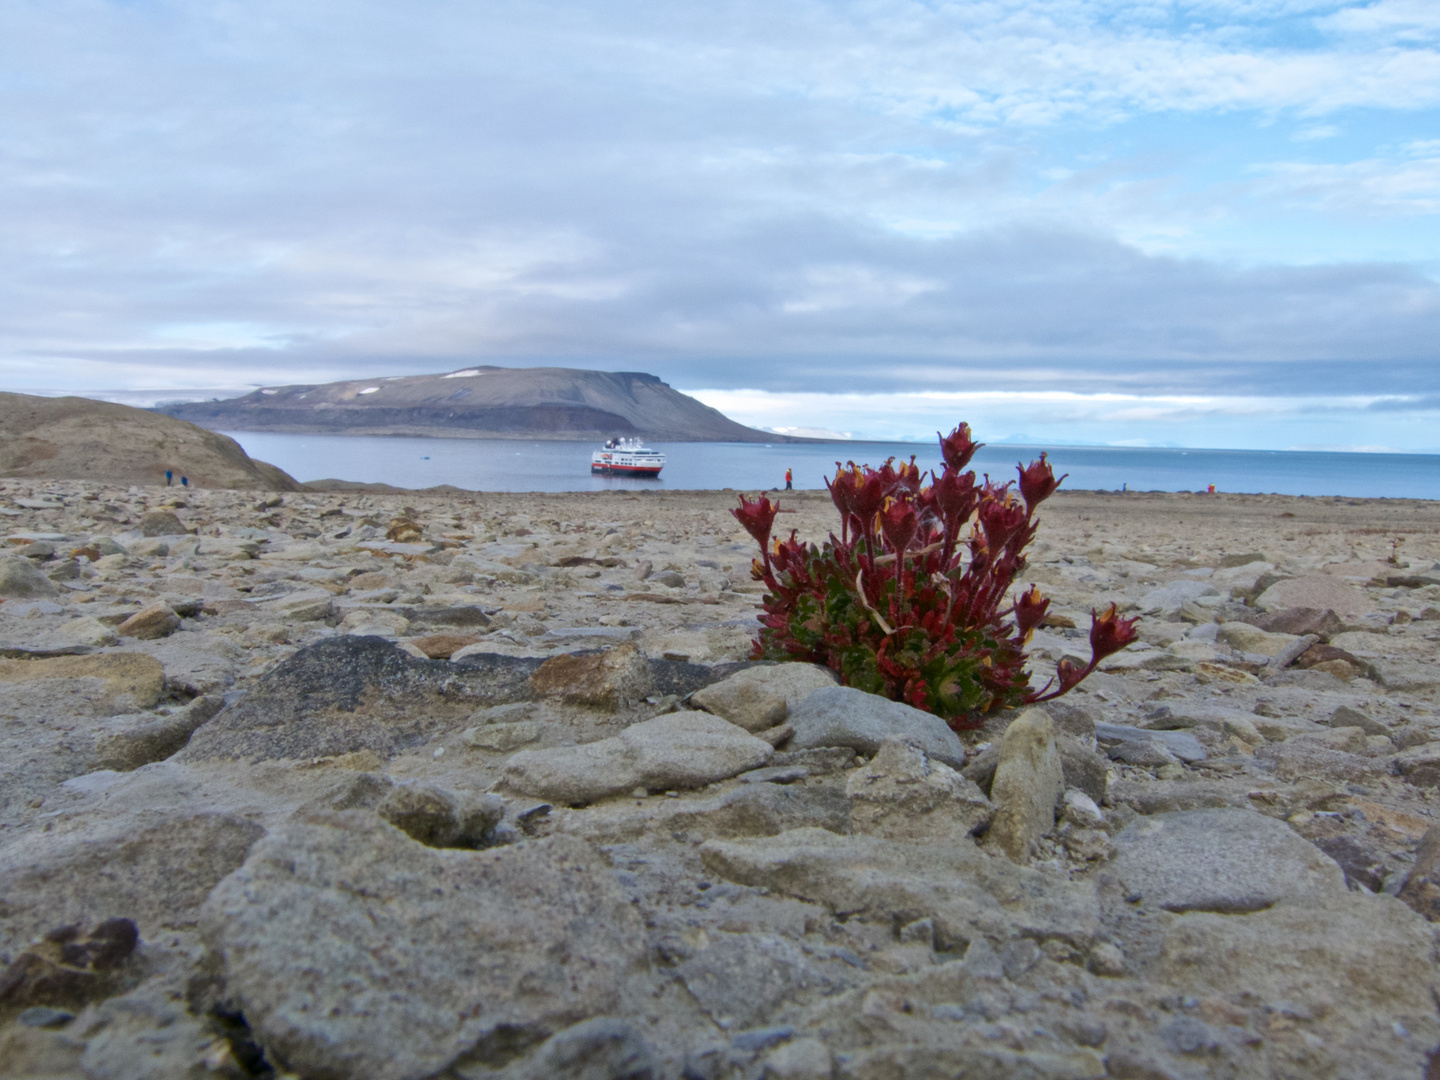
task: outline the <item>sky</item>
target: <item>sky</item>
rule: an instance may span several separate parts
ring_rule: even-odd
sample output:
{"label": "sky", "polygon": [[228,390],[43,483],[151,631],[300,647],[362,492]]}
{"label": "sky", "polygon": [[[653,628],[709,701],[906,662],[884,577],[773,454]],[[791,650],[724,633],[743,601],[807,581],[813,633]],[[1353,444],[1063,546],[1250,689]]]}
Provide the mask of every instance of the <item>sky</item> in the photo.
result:
{"label": "sky", "polygon": [[1440,451],[1440,4],[1432,0],[1203,0],[1193,3],[1093,0],[595,2],[0,0],[0,389],[148,400],[229,395],[268,385],[447,371],[479,363],[646,371],[755,426],[865,438],[922,438],[967,419],[981,438],[1063,443]]}

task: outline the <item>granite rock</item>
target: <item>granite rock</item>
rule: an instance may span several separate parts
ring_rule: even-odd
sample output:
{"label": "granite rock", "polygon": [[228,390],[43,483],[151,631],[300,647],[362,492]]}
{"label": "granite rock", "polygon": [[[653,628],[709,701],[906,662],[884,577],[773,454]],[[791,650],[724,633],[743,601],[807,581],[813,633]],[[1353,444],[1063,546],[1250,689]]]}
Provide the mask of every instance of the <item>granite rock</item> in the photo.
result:
{"label": "granite rock", "polygon": [[1118,749],[1123,753],[1123,748],[1158,744],[1168,755],[1165,760],[1176,760],[1191,762],[1204,760],[1208,754],[1193,734],[1185,731],[1134,728],[1127,725],[1108,723],[1096,724],[1096,737],[1101,747],[1107,749],[1114,758]]}
{"label": "granite rock", "polygon": [[848,983],[839,972],[829,973],[799,946],[782,937],[760,933],[743,934],[719,933],[712,935],[676,968],[676,975],[710,1018],[725,1028],[753,1028],[770,1022],[782,1009],[845,989]]}
{"label": "granite rock", "polygon": [[[1153,960],[1134,963],[1138,975],[1170,986],[1193,1001],[1224,1001],[1240,987],[1263,1007],[1253,1026],[1267,1033],[1263,1040],[1246,1044],[1256,1056],[1237,1076],[1313,1075],[1317,1060],[1334,1076],[1423,1076],[1427,1054],[1440,1040],[1440,1025],[1431,995],[1437,988],[1434,969],[1434,938],[1429,926],[1395,899],[1347,892],[1342,886],[1315,898],[1280,901],[1270,908],[1243,915],[1193,911],[1170,918],[1150,950],[1159,949]],[[1207,1051],[1189,1059],[1203,1066],[1219,1056]],[[1388,1038],[1374,1038],[1381,1023]],[[1211,1012],[1224,1026],[1224,1010]],[[1377,1022],[1377,1017],[1402,1019]]]}
{"label": "granite rock", "polygon": [[448,659],[458,650],[478,643],[479,639],[473,635],[457,633],[437,633],[413,639],[410,643],[420,650],[428,659]]}
{"label": "granite rock", "polygon": [[244,865],[213,890],[203,914],[201,931],[222,962],[225,993],[240,1008],[270,1060],[304,1076],[365,1077],[369,1080],[425,1080],[463,1057],[472,1065],[504,1065],[518,1046],[537,1043],[572,1025],[621,1008],[626,984],[644,971],[644,927],[594,850],[581,841],[560,836],[477,853],[424,847],[365,811],[349,811],[296,822],[259,842]]}
{"label": "granite rock", "polygon": [[779,725],[812,691],[836,685],[835,676],[826,668],[812,664],[785,663],[747,668],[694,693],[690,699],[693,706],[718,715],[753,733]]}
{"label": "granite rock", "polygon": [[1398,893],[1398,898],[1432,923],[1440,922],[1440,826],[1433,826],[1423,835],[1417,850],[1414,864]]}
{"label": "granite rock", "polygon": [[219,758],[304,759],[367,750],[389,756],[460,725],[480,706],[531,698],[529,680],[540,660],[491,654],[470,657],[460,664],[411,657],[383,638],[346,635],[328,638],[302,649],[254,682],[249,692],[198,731],[180,756],[191,761]]}
{"label": "granite rock", "polygon": [[504,1071],[500,1080],[654,1080],[661,1075],[659,1062],[634,1025],[622,1018],[598,1017],[571,1026],[550,1037],[528,1058]]}
{"label": "granite rock", "polygon": [[841,836],[819,828],[800,828],[762,839],[711,840],[701,845],[700,853],[706,869],[738,883],[766,888],[823,905],[851,917],[868,914],[899,926],[927,918],[933,919],[937,949],[951,948],[980,936],[1004,941],[1017,936],[1054,937],[1088,944],[1099,930],[1099,910],[1093,884],[1069,882],[982,852],[971,840],[943,844],[907,843],[864,835]]}
{"label": "granite rock", "polygon": [[477,848],[483,846],[504,815],[504,802],[495,796],[475,796],[449,791],[424,782],[394,785],[377,805],[377,814],[421,844],[437,848]]}
{"label": "granite rock", "polygon": [[1134,822],[1114,837],[1117,851],[1113,869],[1125,895],[1139,894],[1147,906],[1174,912],[1205,911],[1234,914],[1262,910],[1288,898],[1324,899],[1345,892],[1344,876],[1334,861],[1282,822],[1247,810],[1203,809],[1153,815]]}
{"label": "granite rock", "polygon": [[0,598],[15,600],[52,598],[58,595],[59,589],[29,560],[22,557],[0,557]]}
{"label": "granite rock", "polygon": [[867,755],[874,755],[888,736],[900,736],[920,748],[931,758],[955,769],[963,768],[966,750],[957,735],[938,716],[849,687],[832,686],[810,692],[790,713],[788,720],[795,732],[790,747],[796,750],[819,747],[847,747]]}
{"label": "granite rock", "polygon": [[1240,622],[1227,622],[1219,626],[1219,638],[1240,652],[1274,657],[1279,655],[1297,639],[1295,635],[1267,632],[1249,624]]}
{"label": "granite rock", "polygon": [[637,645],[624,644],[597,652],[579,652],[550,657],[536,670],[530,680],[531,689],[537,697],[556,697],[573,703],[605,708],[613,708],[643,700],[651,691],[654,684],[647,658]]}
{"label": "granite rock", "polygon": [[165,601],[157,601],[142,608],[125,620],[117,627],[116,632],[119,636],[146,640],[162,638],[174,633],[181,626],[181,619]]}
{"label": "granite rock", "polygon": [[975,784],[941,762],[930,760],[924,751],[896,736],[889,736],[869,762],[851,772],[846,784],[850,825],[855,832],[908,841],[965,837],[991,818],[991,803]]}
{"label": "granite rock", "polygon": [[987,842],[995,844],[1013,862],[1024,863],[1036,842],[1053,829],[1057,810],[1065,789],[1063,768],[1056,742],[1053,724],[1044,709],[1031,708],[1012,721],[1001,740],[990,797],[995,807]]}
{"label": "granite rock", "polygon": [[19,715],[34,712],[73,716],[104,716],[153,707],[159,700],[164,687],[165,675],[162,664],[148,656],[124,652],[79,656],[66,656],[27,660],[0,659],[0,689],[4,700],[0,704],[0,715]]}
{"label": "granite rock", "polygon": [[0,955],[9,952],[55,926],[72,923],[92,924],[111,918],[129,918],[138,925],[142,939],[158,938],[167,928],[192,926],[210,890],[244,861],[251,846],[265,831],[259,824],[234,814],[164,811],[135,822],[112,822],[92,831],[39,837],[34,843],[0,852],[0,895],[5,901],[5,917],[0,920]]}
{"label": "granite rock", "polygon": [[1176,614],[1186,603],[1205,597],[1219,596],[1219,589],[1205,581],[1189,579],[1180,579],[1148,591],[1139,599],[1139,606],[1142,613],[1166,616]]}
{"label": "granite rock", "polygon": [[1297,636],[1314,635],[1323,641],[1344,631],[1344,624],[1334,611],[1328,609],[1291,607],[1265,612],[1255,622],[1256,627],[1263,631]]}
{"label": "granite rock", "polygon": [[190,531],[173,511],[163,510],[146,512],[140,519],[139,528],[143,537],[174,536],[183,535]]}
{"label": "granite rock", "polygon": [[169,757],[183,748],[195,730],[221,710],[223,699],[212,696],[196,698],[185,707],[165,716],[148,714],[111,718],[95,733],[92,766],[97,769],[128,771]]}
{"label": "granite rock", "polygon": [[1296,608],[1304,608],[1324,611],[1329,610],[1342,617],[1352,617],[1367,613],[1372,607],[1370,601],[1355,587],[1337,578],[1322,574],[1316,574],[1282,580],[1272,585],[1256,598],[1256,606],[1267,613]]}
{"label": "granite rock", "polygon": [[766,764],[775,751],[770,745],[722,719],[701,711],[671,713],[626,728],[619,736],[579,746],[520,751],[507,762],[500,784],[506,789],[569,804],[582,804],[641,788],[661,791],[704,786]]}

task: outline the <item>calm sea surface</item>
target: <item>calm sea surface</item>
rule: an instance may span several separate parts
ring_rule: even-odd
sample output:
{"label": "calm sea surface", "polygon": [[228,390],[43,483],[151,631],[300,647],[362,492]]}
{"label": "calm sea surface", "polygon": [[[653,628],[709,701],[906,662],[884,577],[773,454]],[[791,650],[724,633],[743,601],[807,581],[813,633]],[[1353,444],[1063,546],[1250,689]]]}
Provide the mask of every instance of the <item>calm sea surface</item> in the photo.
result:
{"label": "calm sea surface", "polygon": [[[913,454],[922,469],[939,466],[937,444],[838,443],[812,444],[655,443],[668,456],[662,477],[652,480],[593,477],[588,466],[594,444],[572,442],[317,435],[229,432],[251,456],[276,465],[302,481],[330,478],[421,488],[442,484],[487,491],[590,491],[616,488],[757,490],[782,487],[785,468],[793,469],[796,488],[821,488],[839,460],[878,464],[891,455],[906,460]],[[1069,472],[1066,489],[1163,491],[1204,490],[1211,483],[1221,492],[1440,499],[1440,455],[1057,447],[1049,451],[1057,474]],[[1037,457],[1041,447],[1008,445],[983,447],[972,466],[998,479],[1013,479],[1016,463]]]}

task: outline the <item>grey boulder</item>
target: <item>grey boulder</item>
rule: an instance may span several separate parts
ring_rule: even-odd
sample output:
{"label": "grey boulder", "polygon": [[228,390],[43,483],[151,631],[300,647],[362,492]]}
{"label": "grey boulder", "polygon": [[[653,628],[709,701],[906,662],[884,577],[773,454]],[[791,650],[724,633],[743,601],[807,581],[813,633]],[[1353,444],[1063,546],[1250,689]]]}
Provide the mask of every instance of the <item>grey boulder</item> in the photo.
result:
{"label": "grey boulder", "polygon": [[1220,591],[1213,585],[1205,581],[1189,579],[1179,579],[1158,587],[1147,592],[1139,601],[1139,606],[1142,613],[1168,615],[1177,613],[1186,603],[1205,597],[1218,596]]}
{"label": "grey boulder", "polygon": [[645,959],[645,928],[592,847],[570,837],[555,837],[482,852],[438,850],[419,845],[366,811],[347,811],[295,822],[258,843],[247,862],[213,891],[203,913],[201,932],[222,963],[226,994],[242,1009],[258,1042],[277,1065],[305,1076],[424,1080],[465,1056],[465,1063],[491,1067],[508,1062],[515,1044],[535,1043],[587,1018],[619,1011],[622,988]]}
{"label": "grey boulder", "polygon": [[788,722],[795,728],[790,750],[799,750],[820,747],[847,747],[868,756],[874,755],[887,737],[898,736],[920,749],[929,757],[955,769],[963,768],[966,750],[957,735],[937,716],[854,688],[833,686],[814,691],[789,712]]}
{"label": "grey boulder", "polygon": [[[489,654],[467,657],[463,663],[416,658],[379,637],[339,635],[305,647],[251,683],[245,696],[198,730],[181,755],[188,761],[245,758],[255,760],[315,758],[369,749],[387,758],[461,724],[479,707],[531,699],[529,680],[542,661]],[[184,633],[157,646],[193,636]]]}
{"label": "grey boulder", "polygon": [[997,846],[1014,862],[1022,863],[1027,860],[1034,844],[1054,828],[1056,811],[1065,789],[1062,759],[1057,746],[1053,723],[1043,709],[1031,708],[1010,723],[1001,741],[999,756],[990,794],[996,808],[988,840]]}
{"label": "grey boulder", "polygon": [[1139,749],[1151,744],[1158,745],[1170,756],[1153,763],[1162,764],[1173,758],[1187,763],[1206,759],[1206,752],[1195,736],[1186,731],[1144,729],[1110,723],[1096,723],[1095,730],[1097,741],[1114,758],[1129,760],[1133,764],[1146,764],[1136,759]]}
{"label": "grey boulder", "polygon": [[1361,615],[1372,609],[1373,605],[1364,594],[1348,583],[1336,577],[1321,573],[1279,581],[1267,588],[1255,601],[1256,607],[1265,612],[1296,608],[1334,611],[1340,617]]}
{"label": "grey boulder", "polygon": [[79,922],[90,924],[113,918],[127,918],[137,924],[142,940],[155,939],[166,929],[194,925],[202,904],[214,885],[241,865],[264,830],[259,824],[236,814],[153,812],[134,818],[119,819],[99,829],[70,834],[43,834],[0,854],[0,895],[4,917],[0,919],[0,956],[14,951],[55,926]]}
{"label": "grey boulder", "polygon": [[584,745],[521,751],[507,761],[500,783],[502,788],[558,802],[582,804],[642,787],[652,791],[702,787],[767,764],[775,748],[725,720],[699,711],[667,714],[625,729],[620,735]]}
{"label": "grey boulder", "polygon": [[991,804],[977,785],[943,763],[930,760],[924,752],[900,738],[891,735],[867,764],[852,771],[846,785],[852,831],[901,840],[921,840],[965,837],[991,818]]}
{"label": "grey boulder", "polygon": [[42,599],[56,596],[58,591],[53,583],[28,559],[21,557],[0,557],[0,597],[8,599]]}
{"label": "grey boulder", "polygon": [[1175,812],[1140,818],[1114,837],[1117,850],[1113,870],[1125,894],[1151,906],[1174,912],[1203,911],[1234,914],[1264,910],[1285,899],[1334,897],[1346,891],[1343,873],[1330,857],[1295,833],[1286,823],[1246,810],[1217,808]]}
{"label": "grey boulder", "polygon": [[868,835],[843,836],[818,828],[800,828],[765,838],[706,841],[699,849],[705,869],[730,880],[824,905],[832,911],[900,925],[932,918],[937,948],[950,949],[979,935],[1002,941],[1017,937],[1058,938],[1087,947],[1099,929],[1099,912],[1094,885],[1085,881],[1073,882],[984,854],[968,837],[950,843],[910,843]]}
{"label": "grey boulder", "polygon": [[835,677],[828,669],[818,665],[801,663],[784,663],[744,669],[696,692],[690,700],[695,706],[720,716],[752,732],[762,731],[782,723],[792,709],[796,707],[812,692],[835,685]]}

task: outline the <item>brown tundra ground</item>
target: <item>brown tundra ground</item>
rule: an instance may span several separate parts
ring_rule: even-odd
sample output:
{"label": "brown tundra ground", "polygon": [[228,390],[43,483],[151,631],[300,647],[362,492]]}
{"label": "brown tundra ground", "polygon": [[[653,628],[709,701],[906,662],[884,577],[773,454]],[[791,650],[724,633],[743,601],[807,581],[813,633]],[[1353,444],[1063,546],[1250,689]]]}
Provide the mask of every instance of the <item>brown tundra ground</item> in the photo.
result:
{"label": "brown tundra ground", "polygon": [[[255,493],[7,480],[0,485],[0,1073],[7,1077],[300,1077],[411,1078],[1421,1077],[1440,1038],[1433,918],[1440,918],[1440,831],[1433,830],[1440,761],[1440,504],[1423,501],[1063,492],[1046,504],[1026,575],[1055,602],[1031,647],[1037,679],[1064,654],[1085,658],[1089,610],[1112,602],[1140,617],[1140,641],[1043,714],[1003,714],[958,737],[932,718],[831,686],[822,669],[745,666],[762,590],[748,576],[754,545],[728,514],[735,493],[467,494]],[[789,492],[778,525],[818,542],[837,520],[825,493]]]}

